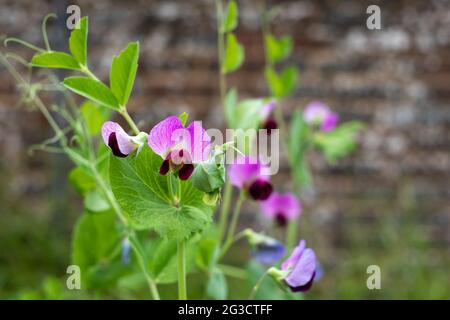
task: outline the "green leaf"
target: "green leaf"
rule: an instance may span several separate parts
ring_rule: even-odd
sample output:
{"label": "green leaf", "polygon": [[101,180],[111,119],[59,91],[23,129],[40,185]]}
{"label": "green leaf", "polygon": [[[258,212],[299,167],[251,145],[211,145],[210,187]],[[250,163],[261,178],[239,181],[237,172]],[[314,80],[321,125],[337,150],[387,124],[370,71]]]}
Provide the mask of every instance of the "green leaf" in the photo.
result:
{"label": "green leaf", "polygon": [[181,191],[181,198],[178,204],[174,205],[169,195],[167,177],[159,175],[159,169],[163,160],[149,148],[145,148],[135,157],[120,158],[111,156],[110,161],[110,178],[112,189],[120,205],[128,214],[131,222],[136,229],[152,229],[162,236],[174,240],[181,240],[189,237],[196,232],[203,230],[210,222],[214,207],[206,205],[202,200],[204,193],[194,188],[190,179],[186,181],[180,181]]}
{"label": "green leaf", "polygon": [[35,54],[31,61],[31,65],[35,67],[54,68],[74,70],[80,70],[80,66],[78,62],[70,55],[66,53],[62,52],[45,52],[43,53]]}
{"label": "green leaf", "polygon": [[90,101],[86,101],[81,105],[80,110],[81,114],[86,124],[88,132],[93,136],[94,136],[100,133],[103,123],[108,120],[110,116],[110,112],[108,112],[108,109],[93,103]]}
{"label": "green leaf", "polygon": [[314,143],[316,147],[323,152],[327,160],[332,164],[336,163],[337,160],[349,154],[355,150],[357,145],[356,136],[363,127],[362,123],[357,121],[352,121],[340,125],[333,130],[329,132],[321,132],[317,133],[314,137]]}
{"label": "green leaf", "polygon": [[229,1],[229,2],[224,14],[221,27],[221,32],[224,33],[233,31],[237,26],[238,22],[238,8],[236,2],[233,0]]}
{"label": "green leaf", "polygon": [[311,174],[309,170],[307,159],[307,148],[310,143],[308,140],[310,130],[308,126],[304,121],[303,114],[300,110],[296,110],[293,114],[290,126],[290,132],[288,144],[289,150],[289,156],[292,160],[292,162],[298,164],[293,167],[293,174],[295,183],[297,187],[307,186],[311,184]]}
{"label": "green leaf", "polygon": [[228,287],[226,279],[223,273],[220,269],[216,267],[212,271],[209,277],[207,287],[207,295],[212,298],[216,300],[225,300],[227,297],[228,291]]}
{"label": "green leaf", "polygon": [[116,226],[116,217],[112,211],[107,211],[96,213],[84,213],[79,219],[75,227],[72,242],[72,262],[81,268],[82,282],[87,281],[87,270],[91,267],[108,260],[115,247],[120,244],[120,236]]}
{"label": "green leaf", "polygon": [[83,66],[87,66],[87,45],[88,23],[88,17],[83,17],[78,21],[77,28],[74,28],[70,35],[69,42],[69,48],[74,58]]}
{"label": "green leaf", "polygon": [[96,182],[94,178],[84,170],[80,167],[76,167],[70,171],[68,177],[69,181],[81,195],[85,195],[88,191],[94,189],[96,186]]}
{"label": "green leaf", "polygon": [[233,125],[237,119],[235,117],[235,109],[237,104],[238,96],[237,90],[235,88],[231,88],[233,89],[230,89],[225,98],[224,103],[225,116],[228,124],[231,128],[235,126]]}
{"label": "green leaf", "polygon": [[216,158],[212,156],[209,160],[202,163],[197,164],[191,177],[193,186],[198,189],[204,192],[209,193],[214,192],[218,190],[224,185],[225,181],[225,165],[220,161],[216,162]]}
{"label": "green leaf", "polygon": [[137,71],[139,54],[139,42],[131,42],[119,55],[113,58],[110,74],[110,86],[113,93],[121,106],[125,106],[127,103],[133,87]]}
{"label": "green leaf", "polygon": [[108,88],[102,83],[96,80],[90,78],[84,77],[69,77],[65,78],[63,83],[65,87],[76,93],[101,105],[117,110],[119,109],[119,103],[115,97]]}
{"label": "green leaf", "polygon": [[226,74],[232,72],[236,70],[241,66],[244,61],[245,56],[244,47],[240,44],[238,42],[234,34],[230,33],[227,36],[225,56],[222,67],[222,72]]}
{"label": "green leaf", "polygon": [[183,112],[183,113],[178,116],[178,117],[180,120],[183,126],[185,126],[186,123],[188,118],[188,114],[185,112]]}
{"label": "green leaf", "polygon": [[84,205],[86,209],[92,212],[101,212],[110,209],[110,205],[102,194],[95,190],[90,190],[92,191],[88,191],[84,200]]}
{"label": "green leaf", "polygon": [[235,119],[233,129],[241,129],[245,130],[252,129],[256,129],[259,127],[261,119],[260,113],[262,108],[264,104],[264,99],[246,99],[238,103],[235,109],[234,118]]}
{"label": "green leaf", "polygon": [[265,37],[265,41],[267,52],[268,58],[271,63],[275,63],[282,60],[287,58],[291,54],[293,46],[293,42],[291,37],[287,36],[281,37],[283,38],[278,39],[271,34],[270,34]]}
{"label": "green leaf", "polygon": [[298,71],[296,67],[292,66],[287,66],[289,67],[284,68],[280,75],[272,68],[267,68],[265,72],[266,79],[273,96],[280,98],[284,97],[292,93],[295,88],[297,81],[298,75]]}

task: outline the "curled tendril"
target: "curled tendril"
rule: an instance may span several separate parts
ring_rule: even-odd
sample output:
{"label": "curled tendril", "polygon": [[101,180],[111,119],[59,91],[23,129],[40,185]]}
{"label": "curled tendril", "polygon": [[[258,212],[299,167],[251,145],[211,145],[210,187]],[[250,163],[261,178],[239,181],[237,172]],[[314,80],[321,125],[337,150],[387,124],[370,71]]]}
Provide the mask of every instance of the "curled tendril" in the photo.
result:
{"label": "curled tendril", "polygon": [[13,60],[19,63],[28,68],[31,67],[29,63],[23,58],[19,55],[11,52],[9,52],[5,54],[4,57],[9,60]]}
{"label": "curled tendril", "polygon": [[2,42],[4,42],[4,46],[6,46],[11,42],[20,44],[28,48],[36,51],[41,53],[45,52],[45,50],[34,45],[26,41],[13,37],[8,37]]}
{"label": "curled tendril", "polygon": [[42,23],[41,29],[42,29],[43,38],[47,51],[52,51],[49,42],[47,32],[47,23],[50,18],[56,19],[57,17],[58,16],[54,13],[50,13],[46,15],[43,20]]}

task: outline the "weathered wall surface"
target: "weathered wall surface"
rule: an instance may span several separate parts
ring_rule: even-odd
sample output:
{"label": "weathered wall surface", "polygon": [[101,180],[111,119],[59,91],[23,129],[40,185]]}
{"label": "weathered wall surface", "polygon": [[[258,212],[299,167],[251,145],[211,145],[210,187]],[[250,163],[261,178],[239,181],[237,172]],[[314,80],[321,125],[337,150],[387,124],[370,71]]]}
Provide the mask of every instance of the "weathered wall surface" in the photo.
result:
{"label": "weathered wall surface", "polygon": [[[347,226],[356,226],[369,230],[382,215],[399,215],[406,212],[411,203],[419,214],[427,232],[437,239],[440,244],[450,243],[450,151],[450,3],[446,1],[312,1],[270,1],[282,4],[284,10],[275,22],[275,34],[289,33],[295,37],[295,53],[290,61],[300,65],[299,86],[293,98],[283,107],[289,110],[301,107],[313,99],[321,99],[341,114],[343,120],[358,119],[367,123],[359,151],[353,156],[332,167],[328,166],[319,155],[310,158],[316,175],[314,190],[305,196],[305,214],[319,232],[326,232],[334,246],[345,246]],[[90,15],[89,60],[92,67],[102,78],[107,78],[110,60],[128,41],[139,40],[141,44],[140,64],[135,88],[130,105],[131,113],[148,128],[153,123],[170,114],[188,111],[192,118],[203,119],[208,127],[224,127],[218,96],[214,0],[180,1],[72,1],[80,6],[84,15]],[[32,159],[26,154],[27,147],[48,137],[50,133],[44,120],[37,114],[14,108],[18,100],[14,85],[7,73],[0,69],[0,146],[3,189],[10,202],[28,199],[31,208],[34,203],[44,205],[51,186],[55,161],[47,155],[37,154]],[[263,51],[257,15],[263,1],[238,1],[241,7],[240,26],[236,34],[246,48],[246,62],[241,70],[229,77],[229,85],[238,87],[242,96],[261,96],[267,93],[262,73]],[[0,0],[0,32],[42,44],[40,37],[40,19],[56,6],[50,1],[14,1]],[[365,28],[366,8],[372,3],[381,5],[383,30],[371,32]],[[287,167],[276,179],[281,189],[288,189],[286,182]],[[249,206],[246,219],[253,220],[256,207]]]}

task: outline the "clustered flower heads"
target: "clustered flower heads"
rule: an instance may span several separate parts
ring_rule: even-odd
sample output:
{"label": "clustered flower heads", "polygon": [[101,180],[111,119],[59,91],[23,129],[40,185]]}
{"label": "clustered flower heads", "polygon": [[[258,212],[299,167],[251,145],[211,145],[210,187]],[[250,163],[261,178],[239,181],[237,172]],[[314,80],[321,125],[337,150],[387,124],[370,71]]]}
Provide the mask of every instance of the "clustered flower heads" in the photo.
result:
{"label": "clustered flower heads", "polygon": [[334,129],[338,123],[339,119],[338,115],[332,111],[327,105],[322,102],[318,101],[314,101],[310,103],[305,107],[304,118],[305,122],[311,125],[315,125],[320,127],[320,130],[324,132],[328,132]]}
{"label": "clustered flower heads", "polygon": [[264,216],[269,219],[274,220],[278,223],[278,225],[283,227],[286,226],[289,221],[296,219],[300,216],[302,210],[301,205],[299,201],[295,195],[291,193],[284,193],[273,192],[271,196],[265,201],[261,202],[261,210]]}
{"label": "clustered flower heads", "polygon": [[259,159],[251,156],[239,156],[235,159],[235,163],[231,165],[228,170],[228,174],[232,185],[244,190],[255,200],[260,200],[262,201],[268,199],[273,190],[272,184],[270,182],[270,176],[264,173],[268,171],[268,167],[262,163]]}

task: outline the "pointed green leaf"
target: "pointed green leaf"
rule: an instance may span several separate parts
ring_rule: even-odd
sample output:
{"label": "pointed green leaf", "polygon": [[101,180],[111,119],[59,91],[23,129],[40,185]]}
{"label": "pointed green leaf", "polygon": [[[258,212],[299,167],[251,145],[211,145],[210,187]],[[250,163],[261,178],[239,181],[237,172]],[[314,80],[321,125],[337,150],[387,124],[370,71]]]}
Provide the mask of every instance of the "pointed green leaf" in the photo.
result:
{"label": "pointed green leaf", "polygon": [[270,34],[265,37],[265,41],[267,52],[268,58],[271,63],[275,63],[282,60],[286,58],[291,54],[293,46],[292,38],[288,36],[285,36],[279,39]]}
{"label": "pointed green leaf", "polygon": [[74,28],[70,35],[69,42],[69,48],[74,58],[83,66],[87,66],[87,46],[88,24],[88,17],[83,17],[78,21],[77,28]]}
{"label": "pointed green leaf", "polygon": [[229,1],[229,2],[222,20],[221,31],[222,33],[229,32],[233,31],[237,26],[238,22],[238,8],[236,2],[233,0]]}
{"label": "pointed green leaf", "polygon": [[232,125],[236,122],[235,115],[235,109],[237,104],[238,96],[237,90],[235,88],[231,88],[233,89],[230,89],[225,98],[224,103],[224,111],[226,120],[229,127],[235,127]]}
{"label": "pointed green leaf", "polygon": [[212,271],[209,277],[207,287],[207,295],[212,298],[216,300],[225,300],[227,297],[228,291],[228,287],[226,279],[221,269],[220,269],[216,267]]}
{"label": "pointed green leaf", "polygon": [[266,79],[272,94],[274,96],[278,98],[284,97],[292,93],[295,88],[297,81],[298,75],[298,71],[296,67],[292,66],[288,66],[284,68],[280,75],[272,68],[267,68],[265,72]]}
{"label": "pointed green leaf", "polygon": [[110,84],[111,90],[117,99],[121,106],[125,106],[127,103],[133,87],[138,66],[139,48],[139,42],[132,42],[117,56],[113,58],[110,74]]}
{"label": "pointed green leaf", "polygon": [[351,121],[340,125],[331,131],[329,132],[319,132],[314,137],[314,143],[316,147],[323,152],[327,160],[332,164],[336,163],[336,161],[345,156],[346,156],[355,150],[357,146],[356,136],[363,127],[362,123],[357,121]]}
{"label": "pointed green leaf", "polygon": [[185,112],[183,112],[183,113],[178,116],[178,117],[180,120],[183,126],[185,126],[186,123],[188,118],[188,114]]}
{"label": "pointed green leaf", "polygon": [[110,110],[94,103],[90,101],[85,101],[80,107],[80,111],[84,121],[85,121],[87,129],[90,134],[94,136],[100,133],[103,123],[109,119],[110,115]]}
{"label": "pointed green leaf", "polygon": [[109,257],[120,240],[118,229],[116,226],[116,217],[112,211],[94,213],[84,213],[79,219],[75,227],[72,239],[72,263],[81,267],[82,283],[82,288],[85,289],[83,285],[87,277],[87,272],[89,268],[94,266],[105,260]]}
{"label": "pointed green leaf", "polygon": [[190,237],[193,233],[203,230],[210,222],[214,206],[208,206],[203,201],[204,192],[194,188],[190,179],[186,181],[180,181],[181,191],[181,198],[176,205],[170,198],[167,177],[159,175],[159,169],[164,159],[157,155],[149,148],[145,147],[136,157],[118,158],[111,155],[110,162],[110,181],[114,194],[124,211],[128,213],[130,221],[135,228],[142,229],[152,229],[162,236],[174,240],[180,240]]}
{"label": "pointed green leaf", "polygon": [[119,104],[117,100],[107,86],[100,82],[96,80],[90,78],[84,77],[69,77],[64,79],[64,86],[76,93],[101,105],[114,109],[119,109]]}
{"label": "pointed green leaf", "polygon": [[227,36],[225,56],[222,67],[222,72],[226,74],[232,72],[236,70],[243,64],[245,57],[244,47],[240,44],[238,42],[234,34],[230,33]]}
{"label": "pointed green leaf", "polygon": [[54,68],[74,70],[80,70],[80,66],[78,62],[70,55],[66,53],[62,52],[45,52],[34,55],[31,61],[31,65],[35,67]]}

